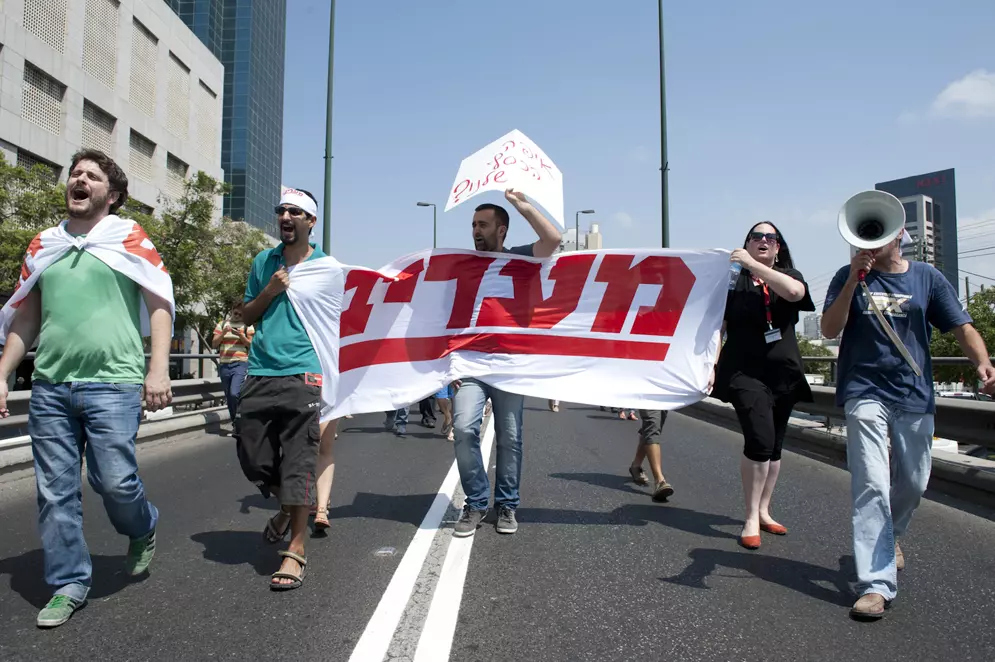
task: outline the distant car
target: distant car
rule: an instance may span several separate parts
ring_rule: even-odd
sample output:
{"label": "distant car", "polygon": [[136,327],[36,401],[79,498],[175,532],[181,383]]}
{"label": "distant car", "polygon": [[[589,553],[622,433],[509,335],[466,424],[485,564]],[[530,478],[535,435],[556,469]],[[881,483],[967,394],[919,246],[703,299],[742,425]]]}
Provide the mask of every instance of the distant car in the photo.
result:
{"label": "distant car", "polygon": [[994,400],[991,396],[981,393],[974,393],[966,391],[951,391],[947,392],[936,392],[939,397],[962,399],[974,400],[987,402],[991,402]]}

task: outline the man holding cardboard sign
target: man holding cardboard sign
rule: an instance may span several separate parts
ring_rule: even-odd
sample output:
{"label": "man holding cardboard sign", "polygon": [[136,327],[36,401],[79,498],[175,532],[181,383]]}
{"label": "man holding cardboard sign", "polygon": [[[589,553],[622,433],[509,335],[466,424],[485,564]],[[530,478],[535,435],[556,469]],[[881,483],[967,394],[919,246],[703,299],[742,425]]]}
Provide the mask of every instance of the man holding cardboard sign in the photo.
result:
{"label": "man holding cardboard sign", "polygon": [[[462,514],[454,529],[454,537],[467,537],[473,535],[487,513],[490,494],[487,467],[480,448],[480,433],[486,400],[491,399],[494,421],[496,446],[495,507],[498,512],[496,531],[510,535],[517,531],[515,512],[519,504],[519,483],[521,472],[524,396],[502,391],[475,379],[466,379],[461,382],[454,398],[454,442],[456,459],[466,500]],[[500,205],[482,204],[476,208],[472,223],[474,245],[477,251],[508,253],[531,257],[549,258],[559,245],[561,234],[528,200],[523,193],[507,188],[504,196],[528,222],[539,237],[535,243],[507,249],[504,245],[510,221],[508,212]]]}

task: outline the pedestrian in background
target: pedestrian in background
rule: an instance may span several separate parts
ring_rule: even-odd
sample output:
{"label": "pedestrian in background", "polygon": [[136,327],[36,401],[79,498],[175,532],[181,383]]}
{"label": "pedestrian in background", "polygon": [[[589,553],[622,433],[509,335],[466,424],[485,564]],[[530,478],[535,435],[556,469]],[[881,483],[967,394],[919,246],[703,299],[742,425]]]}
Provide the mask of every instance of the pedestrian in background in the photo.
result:
{"label": "pedestrian in background", "polygon": [[247,374],[249,349],[255,332],[254,326],[245,326],[242,318],[243,302],[237,302],[231,309],[229,315],[217,324],[214,331],[211,346],[219,352],[219,372],[233,429],[233,436],[238,433],[235,427],[237,421],[237,408],[241,392],[241,388]]}

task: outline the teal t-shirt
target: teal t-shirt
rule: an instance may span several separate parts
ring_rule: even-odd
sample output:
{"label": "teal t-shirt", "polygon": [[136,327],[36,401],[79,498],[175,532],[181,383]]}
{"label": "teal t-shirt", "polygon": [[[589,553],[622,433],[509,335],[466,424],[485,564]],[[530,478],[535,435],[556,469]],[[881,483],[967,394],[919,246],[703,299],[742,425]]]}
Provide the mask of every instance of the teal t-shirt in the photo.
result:
{"label": "teal t-shirt", "polygon": [[[285,291],[274,298],[255,325],[255,335],[250,347],[247,374],[255,376],[283,376],[307,373],[322,373],[321,366],[304,326],[292,305]],[[285,266],[282,245],[262,252],[254,258],[248,279],[244,299],[248,303],[259,296],[273,275],[281,266]],[[307,260],[313,260],[326,255],[312,242],[313,253]]]}

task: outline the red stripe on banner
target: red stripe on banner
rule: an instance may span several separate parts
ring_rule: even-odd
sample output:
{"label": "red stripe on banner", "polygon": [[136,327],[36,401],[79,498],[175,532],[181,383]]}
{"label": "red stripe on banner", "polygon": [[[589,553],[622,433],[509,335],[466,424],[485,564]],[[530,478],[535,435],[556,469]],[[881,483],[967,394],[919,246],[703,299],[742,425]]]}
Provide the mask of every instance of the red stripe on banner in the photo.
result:
{"label": "red stripe on banner", "polygon": [[455,351],[472,351],[496,354],[592,357],[655,361],[665,360],[670,344],[607,339],[525,334],[477,334],[433,337],[384,339],[358,342],[341,348],[339,358],[339,373],[375,365],[427,361],[440,359]]}

